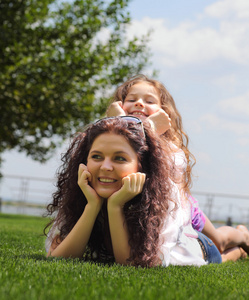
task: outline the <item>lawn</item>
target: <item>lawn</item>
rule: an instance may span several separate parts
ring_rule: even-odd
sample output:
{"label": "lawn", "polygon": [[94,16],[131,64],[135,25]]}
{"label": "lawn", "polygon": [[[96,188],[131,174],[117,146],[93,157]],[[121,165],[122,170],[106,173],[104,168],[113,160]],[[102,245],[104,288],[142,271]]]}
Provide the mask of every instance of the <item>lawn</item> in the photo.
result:
{"label": "lawn", "polygon": [[199,267],[186,267],[172,266],[165,268],[144,269],[131,267],[124,267],[117,265],[105,265],[83,262],[78,260],[45,258],[44,243],[45,239],[42,232],[46,220],[38,217],[15,215],[0,214],[0,300],[39,299],[49,300],[97,299],[154,299],[202,299],[248,299],[249,291],[249,259],[226,263],[221,265],[211,265]]}

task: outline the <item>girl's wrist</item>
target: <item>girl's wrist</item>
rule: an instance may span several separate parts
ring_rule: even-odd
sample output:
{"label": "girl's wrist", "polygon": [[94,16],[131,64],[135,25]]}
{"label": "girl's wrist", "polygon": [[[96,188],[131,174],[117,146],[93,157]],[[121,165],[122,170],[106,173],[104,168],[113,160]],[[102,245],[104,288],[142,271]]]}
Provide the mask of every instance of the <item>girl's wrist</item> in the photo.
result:
{"label": "girl's wrist", "polygon": [[155,132],[156,132],[156,130],[154,122],[150,119],[149,118],[147,119],[150,125],[151,129]]}

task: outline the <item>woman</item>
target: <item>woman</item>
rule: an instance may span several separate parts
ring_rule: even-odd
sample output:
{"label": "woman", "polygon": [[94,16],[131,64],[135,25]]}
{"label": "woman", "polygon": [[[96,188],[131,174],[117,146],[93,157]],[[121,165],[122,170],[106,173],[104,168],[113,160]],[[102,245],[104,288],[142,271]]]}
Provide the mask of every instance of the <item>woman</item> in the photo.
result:
{"label": "woman", "polygon": [[[166,145],[162,148],[160,141],[152,131],[136,117],[116,117],[103,119],[89,126],[83,133],[79,133],[75,138],[63,158],[63,164],[58,176],[57,192],[53,196],[53,202],[48,205],[48,214],[54,216],[53,220],[47,225],[45,229],[52,225],[47,238],[47,246],[48,256],[65,257],[76,257],[107,262],[112,260],[123,265],[130,264],[137,266],[150,267],[160,265],[166,266],[170,264],[185,265],[202,265],[208,262],[221,262],[221,257],[218,250],[209,239],[213,253],[202,239],[196,234],[191,225],[190,207],[187,202],[182,206],[177,186],[173,182],[177,174],[173,173],[171,159],[172,155]],[[239,256],[239,249],[235,249],[236,260]]]}

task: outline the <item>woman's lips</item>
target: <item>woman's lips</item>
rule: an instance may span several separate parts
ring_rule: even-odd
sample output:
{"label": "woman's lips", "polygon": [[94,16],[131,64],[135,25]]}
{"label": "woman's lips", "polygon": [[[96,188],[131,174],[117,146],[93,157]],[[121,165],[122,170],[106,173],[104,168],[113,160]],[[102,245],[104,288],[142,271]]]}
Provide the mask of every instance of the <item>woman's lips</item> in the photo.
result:
{"label": "woman's lips", "polygon": [[99,182],[104,183],[113,183],[117,181],[118,180],[110,178],[104,177],[99,177],[98,180]]}

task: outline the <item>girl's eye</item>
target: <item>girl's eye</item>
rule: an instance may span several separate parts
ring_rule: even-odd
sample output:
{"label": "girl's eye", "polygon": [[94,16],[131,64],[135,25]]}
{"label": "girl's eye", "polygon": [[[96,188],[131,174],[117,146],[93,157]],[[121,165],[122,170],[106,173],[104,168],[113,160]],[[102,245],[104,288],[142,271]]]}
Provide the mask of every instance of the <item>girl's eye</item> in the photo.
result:
{"label": "girl's eye", "polygon": [[155,100],[151,99],[147,99],[149,100],[145,101],[149,104],[155,104]]}
{"label": "girl's eye", "polygon": [[117,161],[126,161],[126,159],[124,157],[120,156],[116,156],[115,159]]}
{"label": "girl's eye", "polygon": [[133,99],[125,99],[125,102],[135,102],[137,100]]}

